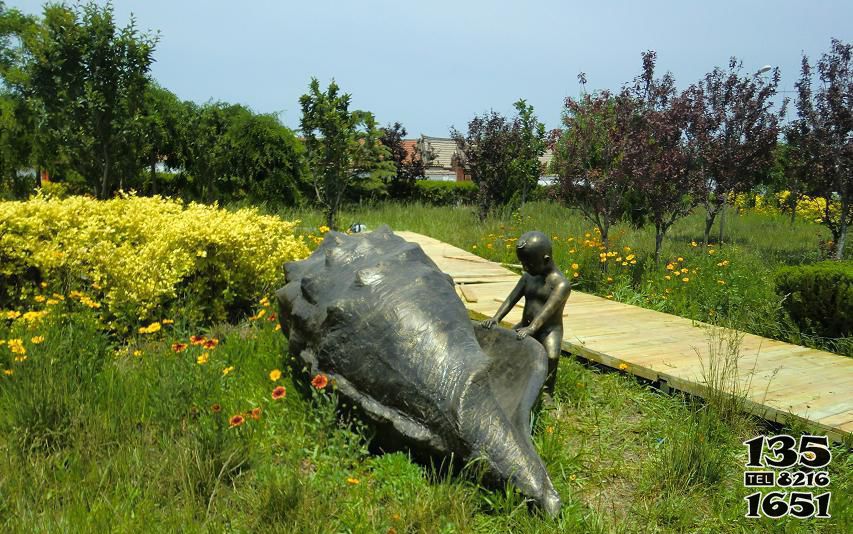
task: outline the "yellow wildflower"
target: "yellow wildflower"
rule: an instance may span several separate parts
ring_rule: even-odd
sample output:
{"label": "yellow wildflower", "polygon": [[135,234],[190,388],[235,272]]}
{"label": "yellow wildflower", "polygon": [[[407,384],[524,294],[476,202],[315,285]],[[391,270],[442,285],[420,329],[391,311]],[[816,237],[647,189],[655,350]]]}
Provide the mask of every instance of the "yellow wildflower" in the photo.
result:
{"label": "yellow wildflower", "polygon": [[691,241],[691,245],[692,247],[696,247],[698,246],[697,242],[693,241]]}
{"label": "yellow wildflower", "polygon": [[46,299],[45,297],[41,295],[37,295],[34,299],[35,301],[40,303],[45,301]]}
{"label": "yellow wildflower", "polygon": [[710,249],[708,252],[709,255],[712,255],[716,253],[716,250],[714,249]]}
{"label": "yellow wildflower", "polygon": [[678,257],[677,260],[678,262],[682,262],[684,261],[683,257]]}
{"label": "yellow wildflower", "polygon": [[31,338],[31,342],[34,344],[38,344],[43,343],[45,338],[42,336],[35,336]]}
{"label": "yellow wildflower", "polygon": [[609,299],[613,299],[613,295],[611,294],[605,296],[607,297],[605,298]]}
{"label": "yellow wildflower", "polygon": [[148,327],[143,327],[139,328],[138,332],[144,334],[156,333],[161,330],[161,322],[154,322],[147,326]]}
{"label": "yellow wildflower", "polygon": [[19,318],[22,314],[18,311],[12,310],[14,311],[8,311],[6,314],[6,318],[12,320]]}
{"label": "yellow wildflower", "polygon": [[280,379],[282,373],[279,369],[275,369],[269,372],[269,379],[272,381],[276,381]]}
{"label": "yellow wildflower", "polygon": [[321,225],[318,229],[318,230],[321,234],[326,233],[330,231],[330,229],[329,227],[325,225]]}
{"label": "yellow wildflower", "polygon": [[573,274],[573,278],[577,278],[579,277],[579,273],[578,272],[574,272]]}
{"label": "yellow wildflower", "polygon": [[666,266],[666,269],[669,270],[674,270],[674,265],[672,263],[668,263]]}
{"label": "yellow wildflower", "polygon": [[723,285],[724,285],[727,283],[723,280],[717,280],[718,284]]}
{"label": "yellow wildflower", "polygon": [[628,261],[634,260],[635,256],[634,254],[630,254],[624,258]]}
{"label": "yellow wildflower", "polygon": [[264,296],[259,302],[259,303],[261,306],[265,306],[269,305],[269,301],[268,297]]}
{"label": "yellow wildflower", "polygon": [[613,282],[613,278],[611,277],[607,277],[607,282]]}
{"label": "yellow wildflower", "polygon": [[671,276],[670,275],[666,275],[663,277],[667,280],[671,280]]}
{"label": "yellow wildflower", "polygon": [[205,352],[202,352],[197,358],[197,364],[202,365],[206,364],[208,362],[209,358],[209,353]]}
{"label": "yellow wildflower", "polygon": [[48,285],[47,282],[42,282],[40,285],[41,288],[47,288]]}
{"label": "yellow wildflower", "polygon": [[14,371],[11,369],[4,369],[3,374],[7,376],[9,376],[13,375]]}
{"label": "yellow wildflower", "polygon": [[688,283],[689,282],[689,278],[688,277],[684,277],[683,279],[682,277],[682,280],[684,283]]}
{"label": "yellow wildflower", "polygon": [[619,364],[618,368],[623,371],[628,369],[629,367],[629,365],[628,364],[623,362]]}
{"label": "yellow wildflower", "polygon": [[13,354],[19,354],[21,355],[26,354],[26,350],[21,339],[9,339],[7,342],[8,347]]}
{"label": "yellow wildflower", "polygon": [[52,296],[53,298],[57,300],[62,301],[64,300],[64,296],[61,295],[57,293],[53,293]]}
{"label": "yellow wildflower", "polygon": [[55,299],[47,299],[46,304],[46,305],[50,306],[58,304],[59,301]]}
{"label": "yellow wildflower", "polygon": [[225,368],[224,368],[222,372],[223,376],[227,375],[233,371],[234,371],[235,367],[234,366],[230,366]]}
{"label": "yellow wildflower", "polygon": [[573,263],[571,266],[573,270],[577,270],[579,269],[579,265],[577,263]]}
{"label": "yellow wildflower", "polygon": [[136,357],[141,357],[143,353],[142,351],[137,349],[133,351],[132,355]]}
{"label": "yellow wildflower", "polygon": [[348,484],[352,485],[356,485],[360,484],[360,481],[357,479],[352,477],[348,477],[346,481]]}
{"label": "yellow wildflower", "polygon": [[164,319],[160,322],[164,325],[170,325],[174,324],[174,320],[168,319]]}

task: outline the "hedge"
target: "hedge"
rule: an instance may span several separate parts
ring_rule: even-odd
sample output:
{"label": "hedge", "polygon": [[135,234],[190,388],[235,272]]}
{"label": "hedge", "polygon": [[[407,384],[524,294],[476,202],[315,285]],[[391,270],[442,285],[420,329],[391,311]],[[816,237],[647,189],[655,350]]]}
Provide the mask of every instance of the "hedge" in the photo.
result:
{"label": "hedge", "polygon": [[783,305],[793,320],[803,331],[834,338],[850,336],[853,332],[853,261],[827,261],[815,264],[781,268],[776,275],[776,291],[785,297]]}

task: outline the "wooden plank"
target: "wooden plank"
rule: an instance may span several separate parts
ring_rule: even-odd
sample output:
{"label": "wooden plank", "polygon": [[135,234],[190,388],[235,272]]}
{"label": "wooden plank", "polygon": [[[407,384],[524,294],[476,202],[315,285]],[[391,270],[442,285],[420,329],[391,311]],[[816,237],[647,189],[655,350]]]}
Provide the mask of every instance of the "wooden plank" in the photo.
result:
{"label": "wooden plank", "polygon": [[461,284],[459,287],[462,294],[465,300],[470,303],[474,303],[478,302],[478,298],[476,294],[470,287],[465,285],[466,284]]}

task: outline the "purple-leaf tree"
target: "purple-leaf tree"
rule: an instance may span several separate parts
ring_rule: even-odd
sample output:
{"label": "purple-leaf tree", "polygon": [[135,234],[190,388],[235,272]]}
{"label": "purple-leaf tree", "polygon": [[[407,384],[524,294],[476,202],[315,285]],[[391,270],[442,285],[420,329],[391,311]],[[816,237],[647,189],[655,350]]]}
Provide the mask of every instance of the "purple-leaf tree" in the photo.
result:
{"label": "purple-leaf tree", "polygon": [[853,222],[853,71],[851,67],[852,45],[833,38],[830,51],[822,56],[817,65],[820,84],[816,92],[812,92],[812,70],[807,57],[803,56],[801,78],[797,84],[798,94],[797,100],[798,118],[792,128],[795,135],[789,137],[789,142],[805,161],[804,168],[811,170],[802,177],[803,185],[808,194],[825,198],[826,202],[821,222],[830,230],[833,240],[833,256],[837,259],[843,258],[848,228]]}
{"label": "purple-leaf tree", "polygon": [[[693,151],[697,171],[702,179],[701,199],[706,210],[704,241],[708,244],[711,229],[717,216],[725,208],[727,195],[748,191],[767,176],[774,164],[774,150],[780,130],[780,125],[785,105],[779,112],[774,112],[772,98],[776,94],[779,81],[779,69],[775,69],[769,78],[753,75],[741,76],[742,63],[732,57],[726,70],[716,68],[688,90],[692,104],[688,131],[689,143]],[[723,240],[723,221],[721,215],[719,241]]]}
{"label": "purple-leaf tree", "polygon": [[677,93],[672,75],[668,73],[660,78],[655,78],[656,52],[643,52],[643,73],[623,89],[619,97],[623,111],[617,114],[616,142],[622,147],[621,171],[631,181],[633,190],[645,200],[649,218],[655,227],[655,262],[659,262],[664,236],[675,221],[689,213],[696,204],[701,190],[701,179],[693,167],[695,148],[688,144],[686,132],[694,104],[689,95]]}
{"label": "purple-leaf tree", "polygon": [[625,213],[631,181],[627,179],[621,164],[622,153],[617,130],[617,114],[625,109],[607,90],[596,93],[583,93],[579,99],[566,98],[563,113],[563,129],[554,143],[554,158],[551,166],[557,177],[557,195],[560,200],[579,211],[599,229],[604,247],[608,246],[609,230]]}

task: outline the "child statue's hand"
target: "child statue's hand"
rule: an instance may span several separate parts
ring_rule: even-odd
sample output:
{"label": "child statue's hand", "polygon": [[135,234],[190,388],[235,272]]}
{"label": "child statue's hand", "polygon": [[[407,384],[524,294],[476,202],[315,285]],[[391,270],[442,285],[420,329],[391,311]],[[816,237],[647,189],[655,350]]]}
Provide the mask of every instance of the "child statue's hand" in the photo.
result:
{"label": "child statue's hand", "polygon": [[496,325],[497,321],[493,318],[489,318],[489,319],[484,320],[480,323],[481,327],[485,328],[486,329],[490,329]]}
{"label": "child statue's hand", "polygon": [[535,330],[531,327],[527,326],[529,327],[524,327],[516,329],[517,339],[523,339],[529,335],[534,334]]}

